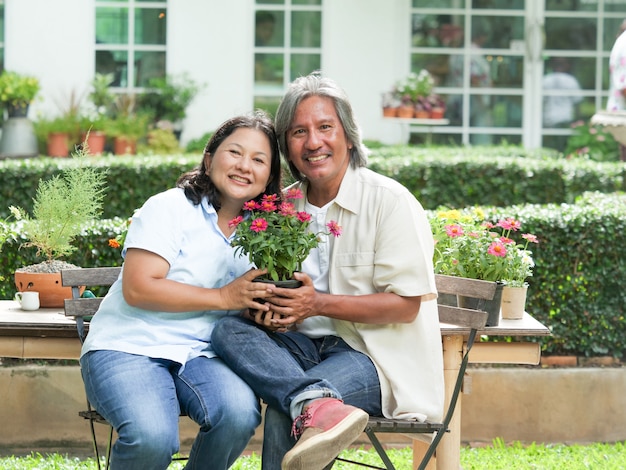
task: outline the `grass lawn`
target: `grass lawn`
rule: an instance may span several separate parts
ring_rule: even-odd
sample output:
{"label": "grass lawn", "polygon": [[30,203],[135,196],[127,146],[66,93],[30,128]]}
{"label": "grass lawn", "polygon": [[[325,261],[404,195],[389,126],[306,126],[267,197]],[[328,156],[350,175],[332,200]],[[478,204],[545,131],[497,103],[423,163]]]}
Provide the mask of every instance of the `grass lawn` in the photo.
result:
{"label": "grass lawn", "polygon": [[[539,445],[535,444],[524,446],[518,443],[506,445],[500,440],[495,440],[491,446],[479,448],[463,448],[461,452],[461,463],[464,470],[534,469],[547,470],[626,470],[626,442],[612,444],[570,445]],[[94,459],[81,459],[57,454],[43,455],[34,453],[27,457],[10,457],[0,458],[0,468],[4,470],[93,470],[97,468]],[[411,470],[411,447],[400,449],[394,449],[390,451],[391,458],[398,470]],[[348,458],[377,465],[380,463],[374,450],[361,449],[346,450],[343,455]],[[260,470],[260,458],[258,454],[240,457],[230,470]],[[332,470],[354,470],[361,468],[347,463],[337,462]],[[185,463],[175,462],[170,466],[170,470],[181,470]]]}

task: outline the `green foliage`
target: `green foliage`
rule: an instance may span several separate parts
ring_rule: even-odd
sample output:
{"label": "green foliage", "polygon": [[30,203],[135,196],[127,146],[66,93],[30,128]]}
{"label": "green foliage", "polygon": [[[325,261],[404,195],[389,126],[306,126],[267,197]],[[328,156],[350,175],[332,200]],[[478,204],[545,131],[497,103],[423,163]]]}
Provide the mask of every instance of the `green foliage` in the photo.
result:
{"label": "green foliage", "polygon": [[153,129],[147,132],[147,136],[146,143],[138,146],[137,152],[141,154],[152,155],[170,155],[182,152],[181,151],[178,140],[171,129]]}
{"label": "green foliage", "polygon": [[214,132],[208,132],[199,138],[193,139],[188,142],[186,146],[185,151],[189,153],[195,153],[202,154],[208,142],[212,136]]}
{"label": "green foliage", "polygon": [[194,81],[186,73],[178,76],[173,76],[169,75],[164,78],[154,78],[149,81],[147,91],[139,97],[138,104],[140,109],[145,109],[150,111],[156,121],[166,120],[173,123],[183,120],[186,115],[186,109],[197,94],[201,90],[202,86]]}
{"label": "green foliage", "polygon": [[589,124],[582,121],[578,121],[572,125],[574,132],[568,139],[565,151],[565,155],[574,155],[584,157],[594,161],[619,161],[620,155],[618,142],[614,138],[612,134],[603,126]]}
{"label": "green foliage", "polygon": [[23,107],[28,105],[33,101],[40,89],[40,84],[37,78],[20,74],[16,72],[4,70],[0,76],[0,103],[7,107]]}
{"label": "green foliage", "polygon": [[82,160],[87,157],[82,149],[74,154],[80,164],[65,171],[62,176],[56,175],[47,180],[40,180],[34,200],[32,219],[24,209],[12,206],[11,211],[18,221],[22,221],[21,232],[29,241],[24,245],[37,247],[37,255],[42,254],[48,261],[71,254],[77,248],[71,244],[82,230],[85,224],[100,215],[104,197],[105,185],[105,177],[104,172],[88,166]]}
{"label": "green foliage", "polygon": [[[289,200],[302,198],[302,193],[298,190],[291,190],[285,201],[280,202],[276,195],[264,196],[262,202],[248,201],[245,206],[247,218],[239,217],[231,221],[231,225],[238,226],[235,238],[230,245],[236,247],[235,254],[239,256],[246,255],[257,268],[268,270],[267,276],[276,282],[293,279],[293,273],[301,270],[302,263],[308,256],[310,250],[318,246],[320,234],[310,232],[309,228],[311,215],[305,212],[296,212],[294,203]],[[341,230],[331,221],[328,230],[337,237]]]}

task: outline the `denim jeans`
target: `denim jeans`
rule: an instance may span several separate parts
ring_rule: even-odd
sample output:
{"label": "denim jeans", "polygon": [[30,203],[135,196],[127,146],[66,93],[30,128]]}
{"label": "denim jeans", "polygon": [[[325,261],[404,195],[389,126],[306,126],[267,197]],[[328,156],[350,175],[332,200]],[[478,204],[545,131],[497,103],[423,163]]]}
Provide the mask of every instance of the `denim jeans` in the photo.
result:
{"label": "denim jeans", "polygon": [[341,399],[346,403],[360,408],[372,415],[381,415],[381,403],[380,386],[376,368],[368,356],[353,349],[338,336],[329,336],[313,339],[294,331],[279,333],[270,332],[241,317],[222,317],[216,324],[212,336],[212,344],[215,351],[268,405],[265,417],[262,470],[279,470],[284,455],[296,442],[290,435],[293,419],[301,413],[303,405],[310,400],[323,397],[333,397]]}
{"label": "denim jeans", "polygon": [[172,361],[106,350],[88,352],[80,360],[83,379],[89,401],[114,427],[119,435],[112,449],[111,469],[166,469],[171,461],[171,456],[179,450],[179,417],[181,410],[201,427],[192,446],[186,469],[228,469],[243,451],[261,420],[260,405],[252,390],[218,358],[198,357],[187,362],[182,373],[178,374],[181,365]]}

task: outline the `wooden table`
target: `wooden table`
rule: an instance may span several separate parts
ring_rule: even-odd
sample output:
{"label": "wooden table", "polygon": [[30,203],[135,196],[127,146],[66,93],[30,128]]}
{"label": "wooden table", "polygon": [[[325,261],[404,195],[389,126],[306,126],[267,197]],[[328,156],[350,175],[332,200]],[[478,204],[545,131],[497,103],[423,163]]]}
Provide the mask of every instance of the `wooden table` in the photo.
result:
{"label": "wooden table", "polygon": [[[76,332],[75,323],[71,318],[66,318],[62,308],[52,309],[42,309],[32,312],[22,311],[17,302],[10,300],[0,300],[0,357],[52,359],[78,359],[80,352],[80,343]],[[470,363],[509,364],[524,364],[537,365],[540,360],[540,347],[538,343],[522,342],[509,343],[475,342],[470,354]],[[443,347],[446,406],[449,401],[461,362],[465,344],[469,330],[441,323]],[[459,396],[454,416],[450,424],[450,432],[445,435],[438,447],[436,462],[436,470],[458,470],[460,466],[461,424],[461,413],[462,397]],[[505,320],[501,319],[498,326],[485,328],[480,334],[490,336],[510,336],[517,337],[550,335],[549,329],[526,313],[521,320]],[[419,455],[425,447],[423,442],[416,440],[414,446],[414,454]],[[418,462],[422,459],[416,457],[413,462]]]}

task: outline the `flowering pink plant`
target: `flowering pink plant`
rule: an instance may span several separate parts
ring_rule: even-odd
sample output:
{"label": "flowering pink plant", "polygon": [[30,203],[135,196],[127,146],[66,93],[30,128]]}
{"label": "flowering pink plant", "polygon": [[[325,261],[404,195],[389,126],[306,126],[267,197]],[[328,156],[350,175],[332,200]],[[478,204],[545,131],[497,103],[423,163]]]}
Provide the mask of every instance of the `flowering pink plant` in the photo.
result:
{"label": "flowering pink plant", "polygon": [[[231,245],[236,247],[235,254],[242,255],[247,255],[251,263],[261,269],[266,268],[271,279],[275,281],[292,279],[294,271],[300,271],[302,263],[307,257],[312,249],[318,246],[321,234],[310,232],[309,228],[311,217],[309,213],[302,211],[296,211],[295,204],[290,200],[303,198],[302,192],[298,189],[290,189],[286,193],[282,202],[277,195],[264,195],[261,202],[249,201],[243,205],[247,217],[239,216],[229,222],[230,227],[237,227],[237,233]],[[330,234],[338,237],[341,233],[341,227],[331,220],[327,225]]]}
{"label": "flowering pink plant", "polygon": [[435,240],[435,252],[434,259],[435,273],[492,281],[500,281],[510,286],[522,286],[531,275],[534,264],[531,251],[528,250],[528,243],[538,243],[537,237],[529,233],[520,235],[524,242],[518,242],[509,237],[521,228],[520,222],[512,218],[501,219],[495,224],[484,220],[484,215],[478,208],[472,211],[444,210],[437,213],[436,217],[429,219]]}

